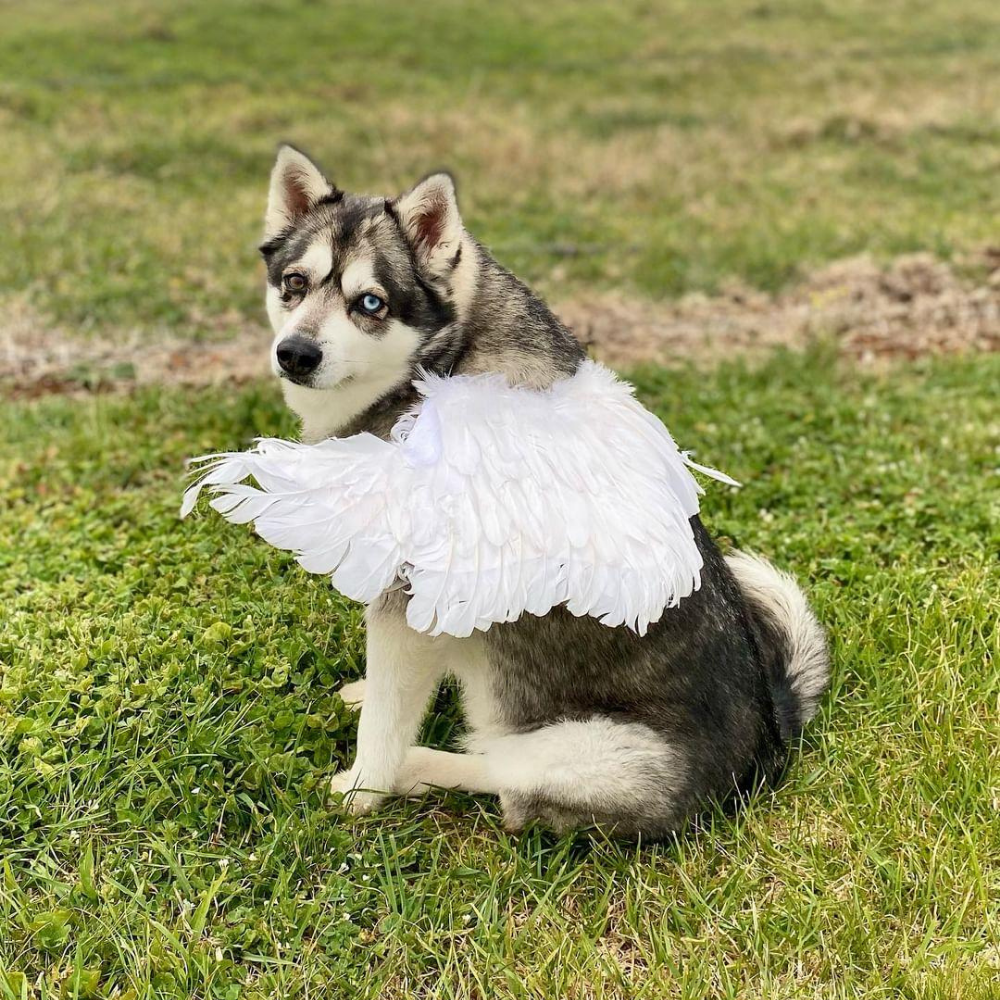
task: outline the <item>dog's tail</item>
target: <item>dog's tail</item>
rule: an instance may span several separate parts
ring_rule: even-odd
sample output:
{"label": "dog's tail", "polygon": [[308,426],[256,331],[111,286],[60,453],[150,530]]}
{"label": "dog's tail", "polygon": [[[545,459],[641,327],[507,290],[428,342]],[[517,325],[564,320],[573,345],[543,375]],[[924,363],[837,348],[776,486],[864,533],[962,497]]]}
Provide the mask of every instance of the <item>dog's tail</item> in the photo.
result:
{"label": "dog's tail", "polygon": [[788,739],[795,737],[816,712],[819,700],[828,686],[830,667],[829,654],[825,634],[797,583],[789,574],[778,570],[762,557],[736,552],[725,558],[752,610],[753,628],[761,633],[770,632],[776,641],[768,642],[763,634],[759,636],[763,650],[776,653],[767,657],[772,691],[782,737]]}

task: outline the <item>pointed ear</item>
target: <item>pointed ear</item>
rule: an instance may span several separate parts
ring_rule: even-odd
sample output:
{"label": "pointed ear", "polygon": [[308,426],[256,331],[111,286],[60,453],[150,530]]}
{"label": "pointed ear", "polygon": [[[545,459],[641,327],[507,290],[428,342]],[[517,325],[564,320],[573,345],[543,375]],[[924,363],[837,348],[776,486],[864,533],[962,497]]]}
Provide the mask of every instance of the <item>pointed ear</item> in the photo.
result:
{"label": "pointed ear", "polygon": [[311,209],[318,201],[338,193],[335,185],[328,181],[319,168],[303,153],[289,145],[282,145],[279,149],[276,161],[271,174],[268,201],[265,219],[265,237],[274,237]]}
{"label": "pointed ear", "polygon": [[459,212],[453,180],[449,174],[441,172],[430,176],[389,204],[390,210],[395,213],[419,262],[432,273],[445,274],[456,266],[464,229]]}

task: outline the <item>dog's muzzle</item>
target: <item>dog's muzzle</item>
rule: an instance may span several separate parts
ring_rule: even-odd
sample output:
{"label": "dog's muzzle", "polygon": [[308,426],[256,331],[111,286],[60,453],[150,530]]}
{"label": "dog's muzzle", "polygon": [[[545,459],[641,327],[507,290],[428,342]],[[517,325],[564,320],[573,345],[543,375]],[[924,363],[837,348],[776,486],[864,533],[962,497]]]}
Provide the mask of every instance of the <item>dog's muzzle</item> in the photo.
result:
{"label": "dog's muzzle", "polygon": [[277,345],[276,355],[278,363],[283,372],[295,379],[300,379],[313,373],[319,365],[322,359],[322,350],[315,342],[300,335],[293,335],[284,339]]}

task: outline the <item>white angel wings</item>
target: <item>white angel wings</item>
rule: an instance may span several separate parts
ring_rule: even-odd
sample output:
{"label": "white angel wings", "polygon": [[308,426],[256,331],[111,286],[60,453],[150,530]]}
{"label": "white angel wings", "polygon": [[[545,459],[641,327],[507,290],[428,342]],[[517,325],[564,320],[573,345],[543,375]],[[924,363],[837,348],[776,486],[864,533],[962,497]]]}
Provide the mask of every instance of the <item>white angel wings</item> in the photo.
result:
{"label": "white angel wings", "polygon": [[[415,384],[423,398],[419,407],[398,421],[388,442],[367,433],[310,445],[261,438],[250,452],[203,456],[200,480],[186,491],[180,515],[189,514],[204,486],[216,495],[210,505],[234,523],[253,522],[259,535],[278,548],[295,552],[306,571],[330,574],[335,587],[348,597],[367,603],[400,581],[408,588],[407,622],[419,632],[460,636],[529,614],[542,615],[562,603],[575,615],[592,615],[608,626],[627,625],[640,633],[699,586],[702,561],[690,523],[702,491],[687,466],[736,486],[727,475],[693,464],[677,447],[665,426],[634,399],[632,387],[598,364],[587,361],[574,376],[541,391],[511,386],[499,375],[441,377],[426,375]],[[260,488],[241,482],[253,476]]]}

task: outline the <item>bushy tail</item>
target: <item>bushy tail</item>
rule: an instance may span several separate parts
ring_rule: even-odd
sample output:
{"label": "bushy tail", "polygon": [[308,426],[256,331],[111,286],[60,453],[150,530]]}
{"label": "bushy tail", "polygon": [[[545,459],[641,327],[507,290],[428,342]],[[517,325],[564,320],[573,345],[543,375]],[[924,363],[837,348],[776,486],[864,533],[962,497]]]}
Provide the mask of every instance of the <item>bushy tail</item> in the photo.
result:
{"label": "bushy tail", "polygon": [[[762,557],[739,552],[726,556],[726,562],[734,574],[745,596],[762,620],[755,627],[777,629],[778,655],[768,657],[772,690],[783,738],[793,738],[815,714],[819,700],[828,686],[830,665],[825,634],[797,583],[789,574],[778,570]],[[763,642],[764,647],[774,648],[774,643]]]}

